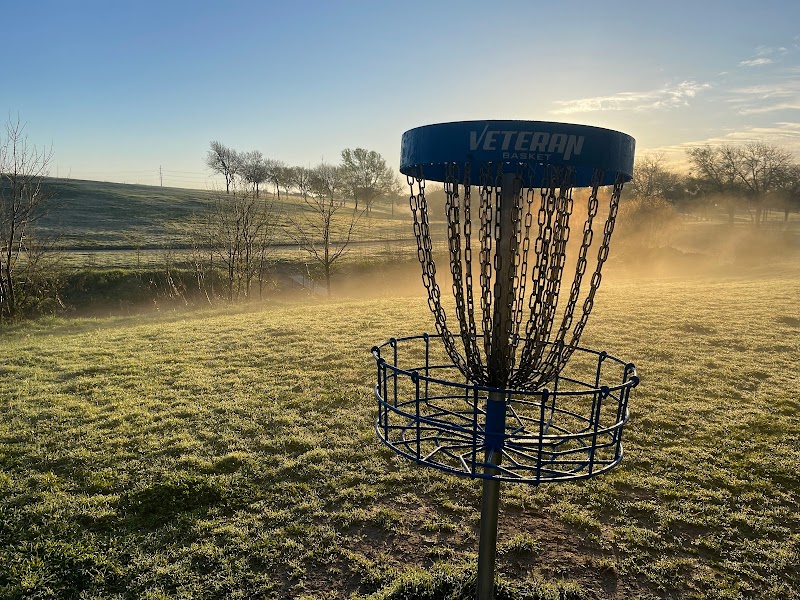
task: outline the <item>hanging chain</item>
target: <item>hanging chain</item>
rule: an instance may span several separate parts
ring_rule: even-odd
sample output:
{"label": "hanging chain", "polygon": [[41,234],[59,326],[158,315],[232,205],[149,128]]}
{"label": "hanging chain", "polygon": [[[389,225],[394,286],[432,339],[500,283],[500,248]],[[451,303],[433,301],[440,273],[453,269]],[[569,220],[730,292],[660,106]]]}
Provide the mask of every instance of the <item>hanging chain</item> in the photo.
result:
{"label": "hanging chain", "polygon": [[475,308],[472,258],[471,197],[471,172],[470,167],[468,163],[465,167],[464,180],[464,220],[463,224],[464,244],[464,265],[466,272],[465,278],[466,308],[468,320],[468,332],[469,353],[473,361],[468,363],[472,374],[472,381],[484,381],[485,368],[478,348],[476,323],[474,313]]}
{"label": "hanging chain", "polygon": [[565,338],[572,325],[574,312],[581,288],[582,281],[588,264],[586,257],[593,238],[593,221],[598,212],[599,202],[597,198],[599,184],[603,176],[602,170],[595,170],[587,205],[587,218],[584,223],[583,234],[576,261],[575,273],[561,323],[552,341],[547,358],[543,362],[540,376],[540,380],[550,380],[561,367],[557,367],[564,362],[563,358],[572,354],[578,339],[573,338],[567,346],[563,345]]}
{"label": "hanging chain", "polygon": [[[528,259],[530,252],[530,234],[533,218],[533,204],[535,196],[535,191],[529,188],[525,194],[524,228],[521,223],[517,231],[518,240],[516,245],[522,250],[518,251],[516,270],[518,281],[516,288],[518,292],[514,312],[512,337],[518,345],[519,339],[519,331],[525,304],[525,295],[528,279]],[[528,174],[533,179],[534,173]],[[522,206],[520,197],[520,211]]]}
{"label": "hanging chain", "polygon": [[[600,286],[602,278],[602,268],[608,258],[611,237],[614,229],[624,182],[622,176],[618,175],[612,191],[609,206],[609,212],[603,230],[603,239],[598,250],[597,264],[591,279],[590,289],[584,302],[582,315],[573,332],[569,347],[576,347],[587,322],[593,306],[595,296]],[[563,360],[561,366],[567,361]]]}
{"label": "hanging chain", "polygon": [[492,183],[490,173],[491,165],[485,165],[481,172],[480,197],[480,251],[479,256],[481,297],[483,344],[485,355],[489,356],[491,352],[491,332],[493,311],[492,294],[493,270],[492,253],[494,204],[493,200],[494,194],[494,187]]}
{"label": "hanging chain", "polygon": [[544,174],[544,186],[540,189],[541,202],[537,216],[539,230],[534,249],[536,260],[532,276],[533,288],[529,300],[529,315],[526,325],[526,339],[519,361],[518,376],[527,379],[533,372],[544,349],[546,339],[542,335],[542,324],[545,317],[547,293],[552,286],[549,278],[553,239],[553,222],[557,203],[556,188],[553,182],[553,167],[546,167]]}
{"label": "hanging chain", "polygon": [[[446,315],[441,305],[441,293],[435,278],[436,270],[432,252],[432,245],[428,217],[428,208],[425,196],[425,179],[419,171],[415,176],[407,176],[410,189],[410,205],[414,222],[413,230],[417,243],[417,250],[418,258],[422,268],[422,282],[428,293],[428,305],[434,316],[437,332],[441,338],[448,354],[456,367],[463,373],[468,373],[465,361],[458,351],[452,334],[447,327]],[[416,181],[418,188],[418,193],[414,195],[414,185]]]}
{"label": "hanging chain", "polygon": [[[469,184],[466,175],[464,187],[464,206],[460,204],[458,188],[458,167],[454,164],[449,164],[445,184],[450,264],[452,279],[452,287],[459,327],[459,331],[465,354],[465,362],[470,372],[469,379],[474,380],[482,378],[481,374],[483,370],[482,359],[476,343],[476,333],[473,313],[474,307],[472,290],[470,233],[469,228],[470,210],[469,203],[470,199]],[[464,255],[462,258],[461,218],[459,214],[464,210],[465,232]]]}
{"label": "hanging chain", "polygon": [[[479,177],[479,203],[473,207],[470,166],[465,167],[462,180],[457,165],[447,165],[445,187],[449,258],[458,334],[449,330],[436,278],[424,181],[421,170],[408,178],[418,258],[422,268],[422,280],[428,294],[428,305],[434,316],[437,330],[453,363],[470,382],[482,385],[504,385],[526,389],[538,389],[553,379],[564,367],[578,344],[591,312],[602,277],[601,271],[608,258],[610,240],[615,225],[623,183],[621,174],[614,185],[595,266],[579,319],[575,320],[575,313],[588,265],[588,252],[595,236],[594,223],[599,211],[598,189],[604,172],[595,170],[572,280],[558,327],[553,330],[565,269],[574,203],[572,192],[574,172],[562,167],[546,166],[539,191],[525,186],[525,180],[538,180],[533,172],[515,174],[513,193],[507,188],[503,199],[502,164],[484,164]],[[473,243],[478,247],[479,291],[475,289]],[[500,215],[511,210],[511,231],[501,231]],[[494,311],[508,308],[509,319],[494,319]],[[477,242],[472,224],[476,207],[479,226]],[[492,354],[492,339],[502,351]],[[456,336],[461,339],[463,355],[456,343]],[[475,318],[476,304],[480,305],[480,318]],[[523,315],[529,314],[522,330]],[[501,373],[503,381],[497,381],[497,373]],[[475,299],[475,293],[480,293],[479,303]],[[491,364],[499,359],[504,365]]]}

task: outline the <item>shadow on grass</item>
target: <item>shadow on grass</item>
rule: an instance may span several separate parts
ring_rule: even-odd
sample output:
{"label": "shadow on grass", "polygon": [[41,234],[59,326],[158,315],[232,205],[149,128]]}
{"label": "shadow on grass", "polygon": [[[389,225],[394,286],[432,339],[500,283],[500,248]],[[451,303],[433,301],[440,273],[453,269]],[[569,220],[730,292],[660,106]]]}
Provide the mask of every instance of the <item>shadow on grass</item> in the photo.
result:
{"label": "shadow on grass", "polygon": [[165,523],[181,513],[204,511],[221,504],[229,499],[227,491],[222,483],[213,478],[188,474],[170,474],[163,480],[123,494],[119,501],[120,512],[127,517],[153,524]]}
{"label": "shadow on grass", "polygon": [[[474,570],[466,567],[460,568],[448,568],[431,572],[424,570],[411,570],[400,576],[393,582],[380,591],[367,597],[367,600],[473,600],[476,595],[476,574]],[[551,584],[540,581],[529,580],[518,584],[512,584],[501,579],[495,583],[495,600],[580,600],[585,597],[580,588],[572,584]]]}

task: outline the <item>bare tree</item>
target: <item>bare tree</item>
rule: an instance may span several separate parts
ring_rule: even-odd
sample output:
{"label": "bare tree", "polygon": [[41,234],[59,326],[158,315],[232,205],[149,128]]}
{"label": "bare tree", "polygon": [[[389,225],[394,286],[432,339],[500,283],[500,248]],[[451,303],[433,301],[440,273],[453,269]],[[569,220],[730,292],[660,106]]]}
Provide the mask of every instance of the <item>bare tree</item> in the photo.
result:
{"label": "bare tree", "polygon": [[397,195],[398,187],[397,178],[379,153],[361,148],[347,149],[342,151],[342,161],[343,179],[347,189],[347,193],[353,198],[356,209],[361,202],[368,212],[371,211],[374,201],[380,197]]}
{"label": "bare tree", "polygon": [[292,219],[292,236],[298,244],[321,269],[325,278],[327,295],[331,296],[331,278],[337,262],[345,253],[351,242],[357,223],[365,212],[356,208],[349,212],[338,199],[344,186],[342,167],[322,163],[312,170],[312,193],[304,199],[304,208],[299,215]]}
{"label": "bare tree", "polygon": [[635,165],[633,179],[629,185],[632,196],[644,199],[657,198],[668,200],[674,200],[682,192],[683,179],[680,175],[667,167],[665,156],[661,153],[647,154],[637,157]]}
{"label": "bare tree", "polygon": [[304,201],[308,198],[308,196],[312,191],[312,179],[313,172],[310,168],[302,167],[292,167],[292,179],[294,187],[299,191],[302,196]]}
{"label": "bare tree", "polygon": [[268,180],[269,174],[266,162],[260,151],[256,150],[241,155],[241,175],[243,180],[253,186],[256,198],[259,198],[259,186]]}
{"label": "bare tree", "polygon": [[783,212],[784,216],[784,223],[788,222],[790,212],[796,211],[800,212],[800,164],[793,163],[786,169],[779,188],[770,193],[766,198],[767,206],[777,209]]}
{"label": "bare tree", "polygon": [[6,123],[6,137],[0,144],[0,319],[10,320],[16,317],[23,306],[36,298],[46,256],[51,248],[36,238],[36,224],[46,213],[51,195],[44,185],[53,154],[52,149],[45,150],[29,145],[24,130],[24,125],[18,120]]}
{"label": "bare tree", "polygon": [[274,185],[276,191],[277,199],[280,200],[280,189],[285,186],[287,179],[291,182],[291,170],[287,168],[286,164],[282,161],[273,159],[266,159],[267,177],[268,181]]}
{"label": "bare tree", "polygon": [[193,250],[197,283],[200,290],[211,301],[214,295],[213,288],[214,279],[220,270],[226,298],[233,301],[250,298],[256,282],[261,296],[268,275],[275,230],[276,212],[272,201],[257,198],[254,190],[234,186],[226,196],[217,196],[206,214],[195,223]]}
{"label": "bare tree", "polygon": [[734,223],[735,213],[741,192],[741,188],[736,171],[736,159],[737,151],[734,146],[724,145],[713,147],[707,145],[702,147],[692,148],[687,151],[689,160],[695,170],[694,177],[700,188],[699,193],[715,195],[725,207],[728,215],[730,225]]}
{"label": "bare tree", "polygon": [[281,182],[281,186],[284,190],[284,194],[287,198],[292,189],[295,185],[295,176],[294,169],[290,166],[284,165],[282,169],[283,171],[280,176]]}
{"label": "bare tree", "polygon": [[736,196],[743,196],[754,209],[754,225],[759,226],[763,218],[766,198],[783,187],[790,174],[793,163],[793,158],[791,153],[776,146],[760,142],[752,142],[737,146],[724,145],[713,148],[708,146],[690,149],[687,154],[694,167],[698,172],[699,179],[715,191],[733,198],[727,202],[730,223],[732,223]]}
{"label": "bare tree", "polygon": [[206,157],[206,164],[211,170],[220,174],[225,178],[226,186],[226,194],[230,192],[230,187],[236,176],[240,174],[242,162],[241,155],[234,149],[227,147],[219,141],[212,141]]}
{"label": "bare tree", "polygon": [[791,153],[776,146],[760,142],[752,142],[739,147],[737,166],[737,175],[746,189],[748,198],[755,209],[755,226],[759,226],[763,220],[765,199],[768,195],[781,189],[786,180],[793,162],[793,158]]}

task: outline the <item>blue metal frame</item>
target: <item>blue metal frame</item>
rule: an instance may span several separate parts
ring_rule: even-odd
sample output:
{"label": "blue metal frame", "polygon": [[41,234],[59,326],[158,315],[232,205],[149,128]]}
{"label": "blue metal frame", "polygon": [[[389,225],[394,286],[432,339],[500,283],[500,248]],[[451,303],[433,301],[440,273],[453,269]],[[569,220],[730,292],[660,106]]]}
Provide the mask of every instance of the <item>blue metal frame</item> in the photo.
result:
{"label": "blue metal frame", "polygon": [[[552,389],[532,390],[503,390],[435,377],[430,373],[461,375],[452,364],[431,364],[430,340],[439,336],[422,335],[391,339],[371,349],[377,365],[377,382],[374,389],[378,405],[376,431],[381,440],[395,452],[418,463],[454,474],[477,478],[534,484],[588,478],[611,469],[623,459],[622,431],[629,418],[628,403],[631,390],[640,383],[635,366],[605,353],[579,347],[576,353],[595,357],[596,367],[589,382],[560,374],[553,382]],[[424,363],[404,369],[398,366],[400,344],[424,358]],[[488,464],[486,449],[501,452],[502,464]],[[609,378],[609,369],[618,369],[616,385],[604,385],[601,380]],[[500,393],[506,402],[488,402],[489,392]],[[391,349],[391,363],[382,358],[382,349]]]}
{"label": "blue metal frame", "polygon": [[634,138],[624,133],[599,127],[555,122],[511,120],[488,120],[442,123],[418,127],[405,132],[402,137],[400,171],[405,175],[443,182],[447,180],[449,170],[453,164],[461,169],[470,168],[472,185],[478,185],[481,170],[488,167],[492,176],[496,175],[498,165],[503,165],[504,172],[520,172],[524,179],[524,187],[542,187],[548,179],[548,166],[566,167],[572,172],[572,186],[585,187],[592,185],[599,172],[599,185],[612,185],[620,178],[624,183],[632,178],[635,146]]}

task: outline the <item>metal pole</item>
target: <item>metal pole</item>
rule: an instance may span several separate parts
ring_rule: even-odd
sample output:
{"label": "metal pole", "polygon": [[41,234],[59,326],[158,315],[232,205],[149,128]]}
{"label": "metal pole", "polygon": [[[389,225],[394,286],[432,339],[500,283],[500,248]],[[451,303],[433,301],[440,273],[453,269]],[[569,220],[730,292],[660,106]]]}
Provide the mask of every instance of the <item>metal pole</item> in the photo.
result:
{"label": "metal pole", "polygon": [[[500,481],[484,478],[481,511],[477,584],[477,600],[494,600],[494,584],[500,490]],[[499,465],[503,454],[498,450],[487,449],[485,454],[486,462],[493,465]],[[492,391],[487,402],[504,402],[502,395]],[[483,472],[488,475],[495,475],[498,471],[495,467],[487,466]]]}
{"label": "metal pole", "polygon": [[[514,214],[512,207],[517,200],[520,183],[515,173],[503,174],[501,192],[500,212],[496,217],[499,223],[499,237],[494,251],[500,256],[499,268],[495,274],[493,332],[489,361],[490,379],[497,388],[505,386],[510,365],[508,332],[512,317],[515,225],[513,221]],[[482,500],[477,581],[477,600],[493,600],[500,490],[500,482],[493,479],[484,479]],[[486,440],[485,454],[487,465],[484,472],[488,477],[498,474],[497,466],[501,464],[505,425],[505,398],[502,392],[490,392],[487,401],[486,422],[485,426]]]}

